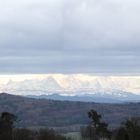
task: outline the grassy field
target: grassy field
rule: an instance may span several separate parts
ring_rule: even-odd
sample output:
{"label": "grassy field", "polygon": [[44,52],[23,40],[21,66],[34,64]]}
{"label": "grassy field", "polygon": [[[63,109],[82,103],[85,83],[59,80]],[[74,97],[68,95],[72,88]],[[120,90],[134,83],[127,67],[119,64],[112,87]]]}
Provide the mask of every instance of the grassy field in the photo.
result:
{"label": "grassy field", "polygon": [[81,140],[80,133],[78,132],[70,132],[66,134],[63,134],[67,137],[71,137],[73,140]]}

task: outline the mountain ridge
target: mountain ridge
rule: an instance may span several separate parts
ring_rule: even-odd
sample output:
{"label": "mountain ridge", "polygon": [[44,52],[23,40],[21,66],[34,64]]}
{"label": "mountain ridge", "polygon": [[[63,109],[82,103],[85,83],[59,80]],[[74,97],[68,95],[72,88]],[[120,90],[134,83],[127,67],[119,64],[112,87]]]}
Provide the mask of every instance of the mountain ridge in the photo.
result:
{"label": "mountain ridge", "polygon": [[[134,95],[131,93],[127,93],[126,92],[126,96],[122,98],[122,96],[114,96],[116,95],[112,96],[114,95],[110,96],[111,95],[105,96],[101,94],[90,94],[76,95],[72,96],[64,95],[66,96],[57,93],[53,93],[53,94],[46,95],[44,94],[36,96],[38,95],[28,95],[25,97],[40,99],[49,99],[53,100],[68,101],[76,101],[89,102],[104,103],[118,103],[133,102],[140,102],[140,96],[138,95]],[[125,94],[125,93],[123,93],[123,97]]]}
{"label": "mountain ridge", "polygon": [[138,97],[140,94],[136,94],[135,90],[137,90],[137,93],[140,93],[140,92],[138,92],[140,88],[139,87],[140,80],[136,78],[136,81],[132,79],[125,78],[107,77],[92,77],[85,76],[87,77],[81,76],[72,75],[68,76],[64,75],[61,77],[49,76],[45,78],[41,79],[29,79],[21,81],[16,81],[10,80],[5,84],[0,84],[0,91],[3,92],[11,93],[17,95],[45,95],[43,94],[49,95],[55,93],[62,95],[72,96],[76,96],[89,94],[93,94],[93,96],[99,94],[99,96],[105,96],[108,98],[109,95],[114,97],[115,99],[118,95],[119,96],[125,99],[125,97],[130,95],[130,93]]}

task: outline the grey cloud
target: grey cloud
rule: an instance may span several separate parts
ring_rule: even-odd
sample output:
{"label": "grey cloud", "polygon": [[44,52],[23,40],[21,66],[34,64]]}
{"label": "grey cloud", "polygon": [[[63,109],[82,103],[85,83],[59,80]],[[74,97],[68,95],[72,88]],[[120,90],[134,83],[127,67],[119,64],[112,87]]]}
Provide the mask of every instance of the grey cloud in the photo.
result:
{"label": "grey cloud", "polygon": [[0,72],[13,73],[86,73],[104,73],[102,74],[111,73],[127,73],[134,74],[140,72],[140,25],[140,15],[139,17],[140,9],[139,10],[140,2],[136,0],[116,0],[112,1],[108,0],[66,0],[68,1],[60,0],[23,0],[25,1],[12,0],[14,1],[6,0],[0,3]]}

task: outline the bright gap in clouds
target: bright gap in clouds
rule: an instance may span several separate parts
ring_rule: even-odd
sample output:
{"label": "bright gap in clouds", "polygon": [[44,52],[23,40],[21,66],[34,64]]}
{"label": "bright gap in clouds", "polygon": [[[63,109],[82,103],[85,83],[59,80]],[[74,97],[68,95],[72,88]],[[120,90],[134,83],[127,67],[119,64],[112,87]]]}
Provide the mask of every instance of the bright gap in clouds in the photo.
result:
{"label": "bright gap in clouds", "polygon": [[42,79],[47,77],[50,76],[57,78],[62,78],[66,76],[76,76],[82,79],[86,79],[85,80],[90,78],[101,77],[114,77],[127,78],[131,78],[129,79],[134,78],[139,78],[140,76],[138,75],[133,75],[135,76],[131,75],[130,76],[128,75],[105,75],[97,74],[93,74],[89,73],[91,74],[85,73],[87,74],[82,73],[76,74],[63,74],[59,73],[57,74],[53,74],[49,73],[51,74],[0,74],[1,83],[2,81],[5,82],[10,80],[17,81],[22,81],[28,79]]}
{"label": "bright gap in clouds", "polygon": [[136,79],[140,79],[140,76],[139,75],[133,76],[129,75],[131,76],[125,75],[127,76],[123,75],[111,75],[91,74],[92,73],[88,74],[84,74],[80,73],[81,74],[6,74],[8,75],[4,74],[1,74],[0,77],[0,83],[6,83],[11,80],[14,81],[21,82],[19,81],[29,80],[33,80],[37,79],[40,80],[50,77],[52,77],[56,79],[62,79],[68,77],[74,77],[78,79],[83,81],[90,80],[97,78],[102,78],[100,77],[104,78],[102,77],[106,78],[111,77],[109,78],[124,79],[128,79],[126,80],[131,79],[129,80]]}

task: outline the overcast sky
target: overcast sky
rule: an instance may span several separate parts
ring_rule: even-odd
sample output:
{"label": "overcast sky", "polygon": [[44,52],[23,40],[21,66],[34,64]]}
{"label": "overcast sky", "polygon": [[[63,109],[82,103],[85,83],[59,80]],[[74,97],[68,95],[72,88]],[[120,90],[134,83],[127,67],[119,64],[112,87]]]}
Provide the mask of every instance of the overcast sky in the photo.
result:
{"label": "overcast sky", "polygon": [[90,73],[113,74],[128,74],[132,75],[139,74],[140,70],[140,0],[5,0],[0,2],[0,73]]}

